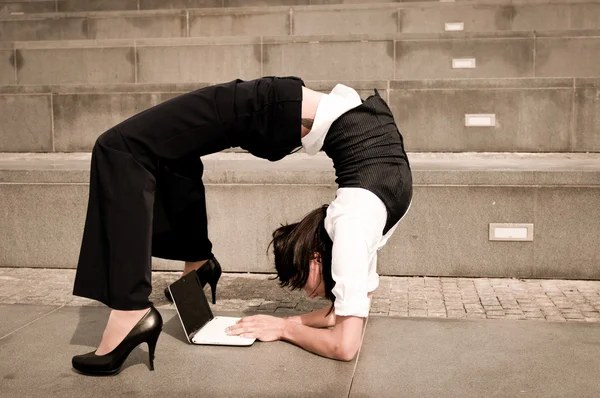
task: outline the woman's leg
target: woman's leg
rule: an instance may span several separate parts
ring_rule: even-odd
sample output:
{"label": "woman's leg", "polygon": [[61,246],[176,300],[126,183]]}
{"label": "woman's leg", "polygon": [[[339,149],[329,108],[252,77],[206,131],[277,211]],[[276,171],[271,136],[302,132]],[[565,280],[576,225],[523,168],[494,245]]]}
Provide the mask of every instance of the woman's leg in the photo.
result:
{"label": "woman's leg", "polygon": [[[195,270],[203,286],[208,283],[212,290],[212,302],[216,303],[216,286],[221,275],[221,266],[212,253],[212,244],[208,237],[205,191],[202,180],[203,168],[202,162],[197,156],[174,162],[162,162],[160,166],[154,211],[153,256],[176,260],[183,260],[185,264],[182,277]],[[169,290],[165,288],[164,293],[167,300],[172,301]],[[202,267],[208,262],[207,267]]]}
{"label": "woman's leg", "polygon": [[[210,254],[211,246],[205,231],[206,225],[198,225],[196,229],[191,228],[192,223],[186,224],[185,232],[181,233],[181,221],[191,213],[196,213],[194,220],[205,223],[204,192],[201,184],[202,164],[198,158],[202,155],[220,151],[234,145],[224,131],[214,101],[217,85],[182,95],[153,107],[128,119],[100,136],[92,151],[89,203],[73,294],[100,301],[116,310],[134,310],[148,308],[151,304],[148,299],[151,289],[151,254],[195,261],[204,260],[203,255]],[[155,201],[162,201],[158,204],[157,219],[155,223]],[[169,232],[165,242],[161,242],[160,235]],[[198,239],[205,240],[198,247]],[[174,240],[174,230],[178,239]],[[185,248],[186,253],[178,253]]]}
{"label": "woman's leg", "polygon": [[[229,139],[222,131],[211,99],[214,95],[210,87],[175,98],[136,115],[101,135],[96,142],[92,152],[88,209],[73,294],[100,301],[113,309],[99,348],[99,353],[110,352],[143,316],[151,304],[148,298],[151,291],[151,256],[153,252],[153,236],[162,230],[154,231],[155,204],[157,189],[165,187],[161,166],[169,167],[170,162],[177,163],[174,167],[183,170],[187,165],[178,167],[178,162],[231,147]],[[169,255],[175,254],[182,244],[170,242],[157,244],[157,250],[162,250]],[[164,218],[181,204],[194,199],[174,200],[169,199],[171,206],[161,206]],[[209,241],[203,245],[202,251],[210,253]],[[186,184],[180,184],[179,195],[185,195],[185,191],[180,188]],[[179,237],[187,238],[175,228]],[[179,216],[174,216],[175,226]],[[190,250],[190,256],[198,254]],[[205,223],[197,228],[206,228]]]}
{"label": "woman's leg", "polygon": [[152,212],[154,204],[155,177],[128,152],[122,136],[117,130],[113,129],[101,135],[93,148],[90,178],[90,193],[84,233],[73,294],[101,301],[112,309],[102,340],[95,355],[103,355],[112,351],[125,337],[147,312],[151,304],[148,299],[151,289],[151,274],[150,243],[152,228]]}
{"label": "woman's leg", "polygon": [[89,201],[82,243],[74,287],[74,294],[100,301],[113,309],[122,310],[137,310],[149,308],[151,304],[148,299],[151,289],[151,250],[152,220],[156,182],[155,176],[143,165],[138,162],[129,151],[121,133],[115,129],[111,129],[98,138],[92,152]]}
{"label": "woman's leg", "polygon": [[201,159],[195,157],[191,157],[178,161],[168,161],[160,162],[154,211],[152,250],[152,256],[175,260],[180,260],[185,262],[184,274],[198,268],[212,257],[212,244],[208,236],[205,190],[202,180],[203,166]]}

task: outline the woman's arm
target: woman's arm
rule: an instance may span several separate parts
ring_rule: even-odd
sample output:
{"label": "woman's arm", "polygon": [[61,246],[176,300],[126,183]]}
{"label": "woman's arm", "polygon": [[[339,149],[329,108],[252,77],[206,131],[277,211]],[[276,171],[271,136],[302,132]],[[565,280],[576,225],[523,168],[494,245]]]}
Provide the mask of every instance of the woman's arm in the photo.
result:
{"label": "woman's arm", "polygon": [[363,326],[363,318],[351,316],[335,316],[336,323],[333,329],[318,329],[287,320],[284,325],[281,335],[281,339],[297,345],[311,352],[330,358],[345,361],[349,361],[353,359],[360,348]]}
{"label": "woman's arm", "polygon": [[286,340],[316,354],[333,359],[348,361],[352,360],[358,351],[362,336],[363,318],[352,316],[336,316],[335,326],[331,329],[322,329],[306,326],[291,320],[265,315],[256,315],[242,319],[227,329],[227,334],[251,338],[256,338],[262,341]]}
{"label": "woman's arm", "polygon": [[334,312],[332,309],[332,303],[318,310],[308,313],[297,316],[291,316],[284,319],[299,324],[306,326],[317,328],[324,328],[334,326],[336,321],[336,317]]}
{"label": "woman's arm", "polygon": [[[360,346],[360,342],[362,337],[363,323],[363,318],[351,316],[336,316],[333,310],[328,316],[327,314],[332,306],[328,305],[322,309],[298,316],[288,317],[285,324],[280,338],[300,346],[310,351],[330,358],[349,361],[355,356]],[[322,330],[331,334],[319,333],[319,328],[329,327],[334,326],[332,330]],[[371,303],[373,292],[368,293],[369,303]],[[314,333],[310,329],[317,331]],[[321,341],[316,341],[320,339],[324,339]]]}
{"label": "woman's arm", "polygon": [[[303,325],[316,328],[324,328],[334,326],[336,323],[336,316],[334,311],[332,308],[333,304],[324,307],[318,310],[303,314],[298,316],[293,316],[287,317],[284,319]],[[368,292],[369,304],[372,300],[373,292]],[[370,303],[369,306],[370,309]]]}
{"label": "woman's arm", "polygon": [[[254,338],[265,341],[285,340],[312,352],[329,358],[347,361],[352,360],[358,351],[362,337],[363,327],[363,318],[352,316],[336,316],[333,311],[329,316],[325,316],[331,306],[327,306],[319,310],[304,315],[285,318],[281,318],[265,315],[257,315],[244,318],[227,330],[228,334]],[[335,326],[331,329],[319,329],[328,326]],[[370,303],[372,298],[372,292],[368,295]],[[312,327],[307,324],[312,323]]]}

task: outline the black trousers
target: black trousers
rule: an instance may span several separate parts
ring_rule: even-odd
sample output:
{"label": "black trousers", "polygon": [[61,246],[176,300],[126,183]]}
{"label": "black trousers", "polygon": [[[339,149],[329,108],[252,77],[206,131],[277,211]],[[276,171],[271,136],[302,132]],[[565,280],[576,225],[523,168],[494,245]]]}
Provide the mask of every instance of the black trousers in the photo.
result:
{"label": "black trousers", "polygon": [[[199,261],[212,257],[212,245],[208,236],[205,191],[202,179],[203,165],[199,157],[246,143],[250,146],[255,145],[257,151],[264,151],[266,146],[247,134],[254,132],[268,138],[269,126],[276,125],[293,134],[290,139],[283,139],[287,144],[300,142],[301,80],[279,85],[284,92],[278,92],[273,79],[262,79],[250,82],[237,81],[205,88],[177,97],[138,114],[103,133],[97,140],[92,151],[89,198],[82,243],[74,286],[74,295],[95,299],[114,309],[130,310],[147,308],[151,304],[148,299],[151,291],[151,256],[184,261]],[[279,115],[294,115],[284,120]]]}

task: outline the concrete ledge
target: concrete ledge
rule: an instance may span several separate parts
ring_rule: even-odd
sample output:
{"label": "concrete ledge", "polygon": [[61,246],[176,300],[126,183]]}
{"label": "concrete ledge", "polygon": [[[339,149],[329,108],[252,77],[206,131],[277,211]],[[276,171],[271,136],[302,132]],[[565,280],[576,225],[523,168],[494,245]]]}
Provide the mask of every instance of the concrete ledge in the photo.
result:
{"label": "concrete ledge", "polygon": [[[202,37],[138,39],[39,41],[5,43],[0,46],[0,54],[4,59],[1,80],[4,84],[104,84],[127,83],[179,83],[203,81],[220,81],[238,78],[250,79],[265,75],[298,75],[310,80],[393,80],[399,77],[408,80],[426,79],[475,78],[586,77],[600,77],[595,55],[600,51],[600,29],[572,32],[486,32],[347,35]],[[475,67],[453,68],[454,59],[475,58]]]}
{"label": "concrete ledge", "polygon": [[[384,275],[417,275],[600,279],[598,243],[600,233],[600,154],[411,154],[415,187],[413,205],[396,232],[379,256],[379,272]],[[323,155],[313,157],[297,154],[276,163],[256,159],[246,154],[218,154],[205,157],[205,177],[210,236],[220,257],[228,264],[233,272],[271,272],[271,263],[265,253],[272,230],[282,223],[296,221],[313,208],[334,199],[336,187],[330,161]],[[0,199],[4,210],[0,215],[0,266],[25,267],[73,268],[77,261],[87,202],[89,154],[1,154],[0,159]],[[530,242],[489,241],[489,223],[534,223],[534,240]],[[181,264],[156,259],[155,270],[179,269]]]}
{"label": "concrete ledge", "polygon": [[[340,80],[307,80],[306,84],[313,89],[328,92],[339,82],[355,88],[364,99],[373,93],[373,89],[377,88],[390,105],[399,127],[405,136],[407,149],[411,151],[436,152],[600,152],[599,115],[600,78],[512,78],[508,79],[460,79],[405,81],[372,80],[364,81]],[[0,86],[0,123],[3,133],[0,137],[0,152],[90,152],[96,138],[105,130],[133,115],[178,95],[204,87],[211,83],[181,83],[143,84],[126,83],[106,85],[50,85]],[[496,125],[491,127],[465,127],[466,114],[495,114]]]}
{"label": "concrete ledge", "polygon": [[[413,173],[413,185],[420,186],[456,185],[467,186],[519,186],[523,185],[544,186],[600,186],[600,154],[518,153],[409,153]],[[312,156],[300,153],[289,156],[278,162],[270,162],[245,153],[220,153],[202,157],[205,166],[204,179],[205,184],[275,185],[315,185],[334,186],[335,176],[331,160],[322,153]],[[89,167],[91,154],[87,153],[64,153],[44,154],[22,153],[0,153],[0,183],[47,184],[89,184]]]}
{"label": "concrete ledge", "polygon": [[123,47],[135,45],[146,46],[175,46],[233,44],[239,43],[244,44],[262,40],[266,44],[336,42],[404,40],[411,41],[415,40],[422,41],[456,40],[473,39],[516,39],[540,37],[600,37],[600,30],[592,30],[562,31],[551,31],[541,32],[533,31],[467,32],[412,33],[394,33],[378,34],[360,33],[339,35],[333,34],[325,35],[281,36],[266,36],[262,35],[235,37],[226,36],[218,37],[190,37],[122,39],[107,39],[87,40],[83,39],[63,40],[16,41],[3,43],[1,48],[18,49],[82,48],[105,47]]}
{"label": "concrete ledge", "polygon": [[529,31],[507,32],[453,32],[431,33],[400,33],[378,34],[358,33],[347,35],[335,35],[274,36],[210,37],[181,37],[126,39],[107,39],[87,40],[83,39],[65,40],[50,40],[1,42],[1,49],[14,49],[18,50],[31,49],[38,49],[101,48],[138,46],[145,47],[206,45],[249,44],[259,41],[265,44],[308,43],[333,42],[378,41],[430,41],[480,39],[518,39],[540,37],[564,37],[569,38],[588,37],[595,38],[600,37],[600,30],[581,30],[577,31],[555,31],[539,32]]}
{"label": "concrete ledge", "polygon": [[[177,83],[138,83],[104,84],[99,85],[85,84],[31,85],[6,85],[0,86],[0,95],[7,94],[87,94],[134,93],[164,93],[168,92],[183,93],[215,84],[221,83],[223,81],[213,81],[211,82]],[[337,80],[333,81],[327,80],[305,80],[306,85],[315,90],[324,91],[329,91],[339,83],[346,84],[360,91],[376,88],[386,91],[392,82],[385,80]],[[564,85],[585,84],[587,86],[596,84],[600,85],[600,77],[599,79],[540,79],[541,83],[546,81],[548,86],[556,85],[561,83],[552,83],[558,80]],[[521,79],[522,85],[526,87],[528,79]],[[493,82],[494,80],[486,79],[485,81]]]}
{"label": "concrete ledge", "polygon": [[72,12],[42,14],[0,15],[0,41],[27,40],[94,39],[222,36],[299,35],[375,33],[440,33],[445,31],[447,22],[462,22],[465,32],[493,32],[498,31],[600,29],[600,3],[589,2],[529,4],[522,3],[490,2],[471,4],[460,2],[443,3],[435,2],[312,5],[308,6],[241,7],[227,8]]}
{"label": "concrete ledge", "polygon": [[459,0],[450,4],[444,3],[440,4],[437,0],[414,1],[410,0],[401,1],[379,0],[168,0],[112,0],[100,2],[92,0],[1,0],[0,5],[0,12],[4,17],[17,18],[25,14],[102,14],[114,12],[128,12],[141,13],[150,11],[185,10],[192,10],[197,9],[202,12],[221,12],[225,10],[235,12],[287,9],[303,10],[320,9],[352,9],[419,8],[432,8],[465,6],[476,5],[480,7],[487,6],[525,6],[595,4],[593,0]]}
{"label": "concrete ledge", "polygon": [[[345,79],[333,80],[304,80],[307,86],[314,90],[323,91],[329,91],[339,83],[348,85],[359,91],[367,91],[376,88],[380,90],[415,90],[498,89],[527,89],[578,88],[593,88],[600,87],[600,78],[513,78],[491,79],[475,78],[471,79],[432,79],[410,80],[349,80]],[[163,93],[167,92],[184,93],[211,85],[220,83],[223,81],[205,81],[190,83],[131,83],[109,84],[58,84],[36,85],[6,85],[0,86],[0,95],[43,94],[87,94],[132,93]]]}
{"label": "concrete ledge", "polygon": [[484,89],[542,89],[584,87],[595,84],[600,84],[600,79],[582,79],[578,78],[574,79],[564,78],[525,78],[489,79],[448,79],[440,80],[434,79],[412,80],[400,80],[390,81],[390,90],[461,90]]}
{"label": "concrete ledge", "polygon": [[53,12],[57,11],[56,0],[32,1],[5,1],[3,0],[0,4],[0,11],[2,14],[9,15],[12,13],[44,13]]}

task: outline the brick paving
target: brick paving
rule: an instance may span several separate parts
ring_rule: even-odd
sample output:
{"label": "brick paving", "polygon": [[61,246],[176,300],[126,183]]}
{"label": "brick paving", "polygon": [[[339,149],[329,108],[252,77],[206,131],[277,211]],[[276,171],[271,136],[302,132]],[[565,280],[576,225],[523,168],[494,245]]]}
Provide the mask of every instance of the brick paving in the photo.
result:
{"label": "brick paving", "polygon": [[[375,293],[370,314],[379,316],[484,319],[509,319],[566,322],[600,322],[600,281],[564,280],[545,280],[502,278],[403,277],[381,277],[379,289]],[[216,311],[280,313],[307,312],[328,305],[325,299],[308,300],[303,292],[281,289],[271,275],[227,273],[222,276],[217,289],[217,304],[212,307]],[[82,306],[100,304],[93,301],[72,296],[72,287],[75,270],[57,269],[0,268],[0,304],[28,304]],[[167,308],[171,306],[162,295],[163,288],[180,277],[178,272],[153,272],[154,290],[150,298],[158,308]]]}

